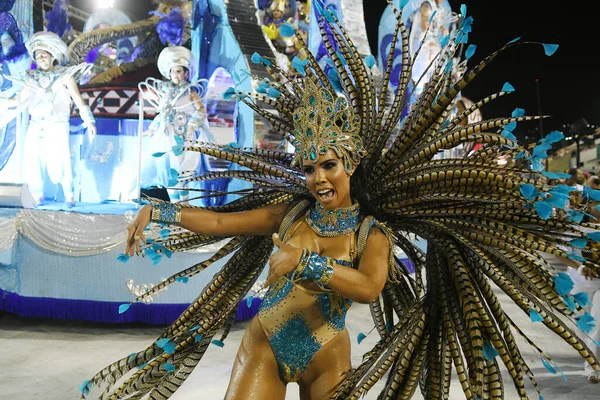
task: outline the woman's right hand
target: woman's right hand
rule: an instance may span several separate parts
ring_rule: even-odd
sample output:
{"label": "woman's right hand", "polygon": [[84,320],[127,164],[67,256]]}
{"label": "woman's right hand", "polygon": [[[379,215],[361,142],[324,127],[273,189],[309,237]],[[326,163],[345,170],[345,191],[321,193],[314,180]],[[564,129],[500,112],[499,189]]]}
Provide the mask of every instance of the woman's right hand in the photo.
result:
{"label": "woman's right hand", "polygon": [[128,228],[128,235],[126,243],[125,254],[131,256],[140,254],[142,243],[146,244],[146,239],[143,233],[145,228],[150,222],[152,209],[152,205],[144,205],[138,212],[135,218]]}

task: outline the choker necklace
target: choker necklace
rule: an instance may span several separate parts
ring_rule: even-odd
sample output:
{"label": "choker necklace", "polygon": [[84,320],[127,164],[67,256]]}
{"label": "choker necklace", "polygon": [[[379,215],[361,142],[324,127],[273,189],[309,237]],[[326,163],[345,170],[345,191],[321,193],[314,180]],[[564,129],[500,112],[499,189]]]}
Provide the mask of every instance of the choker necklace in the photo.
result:
{"label": "choker necklace", "polygon": [[327,210],[317,201],[315,205],[307,213],[305,219],[309,227],[320,236],[331,237],[340,236],[356,232],[360,224],[360,219],[359,215],[360,209],[358,203],[356,203],[350,207]]}

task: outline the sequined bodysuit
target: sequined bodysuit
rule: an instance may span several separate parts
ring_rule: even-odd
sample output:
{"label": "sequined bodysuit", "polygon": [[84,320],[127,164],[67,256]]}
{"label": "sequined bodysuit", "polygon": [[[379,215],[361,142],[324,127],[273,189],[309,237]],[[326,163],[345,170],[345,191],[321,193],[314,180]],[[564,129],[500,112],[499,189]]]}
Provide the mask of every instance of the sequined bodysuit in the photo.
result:
{"label": "sequined bodysuit", "polygon": [[[317,351],[331,340],[345,328],[346,313],[352,304],[351,300],[334,291],[320,291],[312,290],[292,281],[291,273],[282,277],[270,286],[262,301],[258,315],[258,319],[267,337],[278,364],[280,376],[285,383],[298,381],[300,377]],[[354,267],[350,261],[342,260],[336,260],[337,264],[346,267]],[[283,235],[285,242],[293,235],[295,228],[291,233]],[[356,235],[352,234],[351,239],[353,250]]]}
{"label": "sequined bodysuit", "polygon": [[[259,320],[268,339],[277,361],[282,379],[286,382],[296,382],[299,378],[316,352],[345,328],[346,313],[353,302],[334,291],[328,292],[317,291],[306,288],[291,281],[288,276],[281,278],[269,288],[263,299],[259,311]],[[352,267],[351,263],[338,260],[338,264]]]}

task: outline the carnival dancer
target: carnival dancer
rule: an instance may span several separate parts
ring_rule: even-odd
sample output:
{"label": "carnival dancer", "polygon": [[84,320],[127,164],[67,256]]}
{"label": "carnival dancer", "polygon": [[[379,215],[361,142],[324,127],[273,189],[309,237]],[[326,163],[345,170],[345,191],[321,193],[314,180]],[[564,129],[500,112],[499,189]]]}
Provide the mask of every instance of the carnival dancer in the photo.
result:
{"label": "carnival dancer", "polygon": [[[230,329],[236,309],[269,261],[265,292],[258,315],[249,324],[235,361],[226,399],[283,399],[288,382],[299,382],[301,399],[359,399],[382,377],[387,376],[380,399],[410,398],[420,386],[424,398],[448,398],[453,365],[466,398],[503,398],[505,385],[498,364],[503,362],[520,398],[527,398],[526,379],[541,393],[530,368],[519,350],[515,336],[521,335],[550,369],[555,362],[505,315],[492,286],[493,282],[533,320],[554,331],[598,371],[600,365],[583,340],[574,333],[573,324],[589,332],[590,318],[569,292],[568,277],[554,273],[537,251],[577,258],[597,275],[600,255],[591,242],[600,240],[600,232],[583,235],[578,217],[585,209],[574,207],[561,216],[551,210],[565,207],[561,188],[548,187],[546,176],[536,171],[541,150],[563,137],[558,132],[547,136],[537,151],[521,147],[507,133],[518,123],[537,119],[517,113],[510,117],[457,125],[484,104],[511,91],[509,86],[452,118],[448,115],[458,94],[498,53],[517,44],[513,41],[475,66],[458,81],[450,85],[450,64],[472,20],[463,14],[463,24],[449,40],[427,87],[398,129],[410,75],[411,57],[404,51],[400,85],[389,106],[385,103],[392,65],[388,66],[379,90],[371,73],[372,59],[363,59],[333,13],[321,8],[319,21],[329,53],[334,68],[326,75],[310,52],[294,74],[281,70],[270,58],[252,57],[264,66],[270,78],[261,82],[254,93],[226,91],[225,97],[234,96],[265,118],[294,146],[294,153],[197,143],[186,149],[228,160],[248,169],[210,173],[197,179],[239,178],[255,184],[229,205],[207,209],[156,201],[143,207],[129,227],[125,259],[141,252],[155,261],[164,254],[231,238],[215,255],[170,277],[134,300],[147,299],[171,284],[189,278],[225,256],[230,258],[185,312],[149,347],[108,365],[80,387],[85,395],[94,384],[107,385],[102,396],[113,398],[169,398],[190,374],[219,330],[225,330],[216,344],[222,344]],[[369,303],[380,341],[364,355],[362,364],[351,369],[345,315],[352,301]],[[437,153],[465,142],[483,143],[481,148],[468,158],[433,159]],[[169,234],[154,237],[147,244],[145,229],[150,222],[171,225]],[[400,34],[404,48],[408,41],[400,10],[395,10],[398,23],[393,44]],[[415,267],[414,274],[395,256],[395,249],[402,249]],[[413,234],[428,241],[425,252],[410,240]],[[499,165],[494,156],[500,151],[510,160]],[[401,130],[395,140],[385,147],[395,129]],[[122,304],[118,312],[126,312],[131,304]],[[549,55],[556,47],[543,45]],[[581,255],[571,254],[577,246]]]}
{"label": "carnival dancer", "polygon": [[[189,145],[192,141],[214,142],[214,138],[210,132],[206,109],[201,95],[205,93],[201,80],[190,82],[196,71],[196,62],[190,50],[182,46],[170,46],[162,50],[158,59],[158,69],[166,81],[149,78],[139,84],[140,90],[144,91],[146,98],[157,108],[157,115],[143,135],[150,138],[145,139],[142,163],[142,186],[177,187],[167,190],[172,201],[186,201],[190,198],[188,191],[178,189],[191,187],[189,183],[173,181],[173,176],[179,174],[198,175],[210,170],[207,157],[199,153],[187,152],[170,152],[173,146]],[[193,189],[202,189],[202,184],[190,184]],[[161,157],[151,157],[157,153],[168,153]]]}
{"label": "carnival dancer", "polygon": [[51,32],[37,32],[29,38],[25,44],[29,54],[36,64],[36,69],[26,70],[21,80],[6,76],[10,80],[23,86],[20,95],[7,100],[4,104],[10,107],[20,106],[16,103],[26,104],[31,116],[25,138],[24,179],[36,202],[41,203],[48,198],[44,196],[44,179],[46,175],[52,183],[61,187],[64,195],[66,207],[75,206],[73,182],[73,175],[69,142],[69,123],[72,101],[76,104],[88,133],[93,138],[96,133],[95,120],[89,107],[82,98],[75,79],[90,67],[86,64],[66,67],[68,60],[68,48],[61,38]]}

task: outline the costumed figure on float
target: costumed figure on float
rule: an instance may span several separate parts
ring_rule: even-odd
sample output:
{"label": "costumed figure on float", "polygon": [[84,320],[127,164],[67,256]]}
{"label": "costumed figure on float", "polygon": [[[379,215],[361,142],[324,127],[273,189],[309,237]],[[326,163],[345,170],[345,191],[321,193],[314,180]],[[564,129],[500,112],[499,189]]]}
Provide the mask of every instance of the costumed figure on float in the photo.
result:
{"label": "costumed figure on float", "polygon": [[[203,190],[202,183],[185,182],[182,177],[200,175],[211,170],[206,156],[196,152],[183,152],[183,146],[188,146],[194,141],[211,142],[215,141],[209,129],[206,109],[202,97],[205,93],[205,80],[190,81],[196,72],[196,62],[190,50],[182,46],[169,46],[162,50],[158,59],[158,69],[166,81],[149,78],[139,84],[140,91],[145,92],[145,97],[157,110],[157,115],[143,135],[148,137],[143,148],[141,177],[142,187],[167,187],[171,201],[177,200],[188,201],[190,197],[188,191],[181,188]],[[180,150],[172,151],[173,146],[179,146]],[[178,183],[178,176],[182,178]]]}
{"label": "costumed figure on float", "polygon": [[[401,75],[396,93],[387,93],[396,39],[407,50],[409,39],[399,10],[394,9],[398,22],[380,89],[372,77],[373,57],[362,58],[334,14],[322,8],[317,23],[333,33],[322,37],[334,68],[327,76],[309,51],[305,63],[296,65],[294,74],[282,70],[273,60],[257,56],[270,78],[261,82],[255,93],[227,90],[223,96],[241,100],[264,118],[294,146],[295,153],[194,142],[184,149],[228,160],[248,169],[210,173],[197,179],[216,179],[227,176],[252,182],[255,186],[227,205],[204,208],[153,200],[141,209],[130,226],[125,258],[141,252],[152,259],[230,238],[215,255],[170,277],[133,301],[141,301],[176,282],[183,282],[225,256],[230,257],[187,310],[147,348],[129,355],[104,368],[80,386],[85,396],[95,384],[102,387],[104,398],[168,398],[187,379],[212,342],[221,346],[230,330],[237,305],[246,296],[270,260],[265,292],[258,316],[249,323],[234,365],[226,399],[284,399],[287,382],[299,382],[301,398],[359,399],[383,376],[386,380],[379,399],[410,398],[419,387],[424,398],[449,397],[451,375],[455,372],[467,399],[505,397],[501,363],[520,398],[527,398],[531,387],[541,393],[528,363],[518,350],[517,335],[534,348],[543,364],[555,372],[559,367],[504,312],[493,287],[499,288],[535,323],[542,324],[568,344],[597,371],[600,365],[574,327],[589,334],[593,319],[583,310],[579,294],[571,294],[572,282],[565,273],[557,273],[538,252],[574,258],[598,274],[600,253],[592,244],[600,240],[600,231],[582,233],[586,201],[558,215],[553,209],[567,207],[563,200],[573,188],[551,187],[540,161],[549,147],[563,135],[552,131],[533,148],[519,146],[512,132],[517,124],[541,118],[525,115],[518,109],[510,116],[459,125],[484,104],[514,91],[510,83],[452,118],[449,114],[459,93],[500,53],[520,44],[515,39],[475,65],[452,85],[448,67],[468,35],[472,21],[463,5],[461,25],[445,45],[427,83],[392,143],[387,143],[404,109],[412,65],[409,51],[403,51]],[[381,339],[354,369],[350,364],[350,343],[344,319],[352,301],[370,303],[374,325]],[[433,159],[442,150],[454,148],[465,141],[483,145],[469,157]],[[168,225],[168,234],[147,238],[145,229],[149,223]],[[414,273],[395,254],[401,249],[414,265]],[[583,199],[600,199],[600,192],[584,189]],[[416,235],[428,242],[424,250],[411,241]],[[558,46],[538,43],[550,56]],[[509,160],[504,164],[497,163],[498,152]],[[126,312],[131,304],[122,304],[118,312]],[[295,38],[306,47],[298,33]]]}
{"label": "costumed figure on float", "polygon": [[54,198],[56,194],[47,197],[44,192],[45,176],[53,185],[61,185],[66,205],[70,207],[75,205],[69,138],[69,121],[72,102],[76,104],[89,135],[93,138],[96,132],[95,121],[89,107],[82,98],[76,82],[77,77],[88,70],[90,66],[84,63],[66,68],[68,60],[68,49],[62,39],[52,32],[38,32],[30,37],[25,44],[29,54],[36,64],[36,69],[26,70],[21,79],[5,76],[6,78],[23,87],[18,95],[3,102],[4,106],[15,107],[26,105],[31,116],[25,138],[24,180],[35,200],[41,203],[50,198]]}

